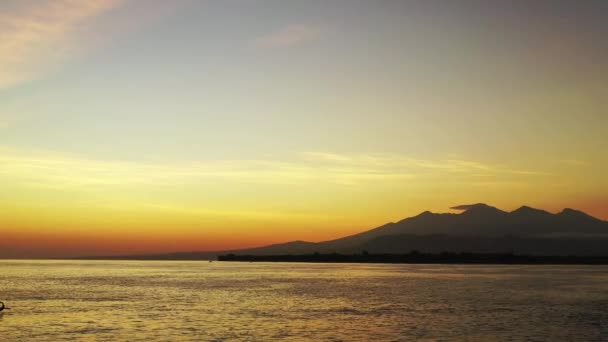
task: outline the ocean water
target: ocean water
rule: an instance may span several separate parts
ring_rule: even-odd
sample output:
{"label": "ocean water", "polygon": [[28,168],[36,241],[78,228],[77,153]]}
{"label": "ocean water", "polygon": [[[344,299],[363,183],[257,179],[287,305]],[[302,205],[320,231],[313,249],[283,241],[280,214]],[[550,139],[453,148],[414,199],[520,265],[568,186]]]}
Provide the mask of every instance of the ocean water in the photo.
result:
{"label": "ocean water", "polygon": [[323,264],[131,261],[0,261],[0,299],[13,308],[0,314],[0,341],[347,341],[608,341],[608,266],[498,266]]}

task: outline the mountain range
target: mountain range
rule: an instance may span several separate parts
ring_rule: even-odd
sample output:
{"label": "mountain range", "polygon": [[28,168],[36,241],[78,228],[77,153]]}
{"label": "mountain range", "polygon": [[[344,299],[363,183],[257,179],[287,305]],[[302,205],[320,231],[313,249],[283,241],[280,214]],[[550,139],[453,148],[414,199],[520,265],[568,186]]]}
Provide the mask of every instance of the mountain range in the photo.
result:
{"label": "mountain range", "polygon": [[450,252],[494,253],[510,253],[532,255],[608,255],[608,222],[593,217],[581,211],[567,208],[556,214],[526,206],[507,212],[482,203],[451,207],[461,213],[434,213],[426,211],[416,216],[389,223],[364,232],[329,241],[317,242],[295,241],[254,248],[225,251],[201,252],[182,252],[165,254],[117,257],[111,258],[144,259],[194,260],[215,259],[219,254],[263,255],[327,253],[358,253],[365,251],[372,253],[407,253],[413,250],[429,253]]}

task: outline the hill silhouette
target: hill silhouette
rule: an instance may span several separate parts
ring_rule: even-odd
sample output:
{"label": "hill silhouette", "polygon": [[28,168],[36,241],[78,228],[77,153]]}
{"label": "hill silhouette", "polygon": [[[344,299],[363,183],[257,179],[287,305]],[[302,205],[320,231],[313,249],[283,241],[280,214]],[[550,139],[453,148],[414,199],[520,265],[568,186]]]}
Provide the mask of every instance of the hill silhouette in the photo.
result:
{"label": "hill silhouette", "polygon": [[329,241],[317,242],[295,241],[254,248],[224,251],[200,252],[183,252],[166,254],[117,257],[110,257],[114,259],[163,259],[182,260],[212,259],[221,254],[264,255],[293,255],[319,253],[358,253],[364,250],[376,253],[403,253],[415,250],[427,253],[454,252],[483,253],[513,253],[533,255],[601,255],[608,256],[608,222],[593,217],[581,211],[567,208],[556,214],[526,206],[507,212],[482,203],[451,207],[462,213],[434,213],[426,211],[416,216],[389,223],[364,232]]}

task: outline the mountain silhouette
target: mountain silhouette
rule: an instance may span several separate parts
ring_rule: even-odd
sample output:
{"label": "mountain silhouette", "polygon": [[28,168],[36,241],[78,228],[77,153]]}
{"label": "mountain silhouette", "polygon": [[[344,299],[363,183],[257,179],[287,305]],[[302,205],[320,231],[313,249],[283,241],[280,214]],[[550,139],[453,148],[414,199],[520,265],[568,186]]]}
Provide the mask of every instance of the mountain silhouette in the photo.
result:
{"label": "mountain silhouette", "polygon": [[263,255],[325,253],[357,253],[364,250],[376,253],[402,253],[414,250],[432,253],[445,251],[456,252],[501,253],[506,252],[535,255],[608,255],[608,222],[593,217],[581,211],[567,208],[556,214],[526,206],[507,212],[482,203],[450,207],[461,213],[434,213],[426,211],[418,215],[396,222],[392,222],[370,230],[330,241],[318,242],[295,241],[254,248],[225,251],[203,252],[185,252],[157,255],[114,258],[159,259],[211,259],[220,254]]}

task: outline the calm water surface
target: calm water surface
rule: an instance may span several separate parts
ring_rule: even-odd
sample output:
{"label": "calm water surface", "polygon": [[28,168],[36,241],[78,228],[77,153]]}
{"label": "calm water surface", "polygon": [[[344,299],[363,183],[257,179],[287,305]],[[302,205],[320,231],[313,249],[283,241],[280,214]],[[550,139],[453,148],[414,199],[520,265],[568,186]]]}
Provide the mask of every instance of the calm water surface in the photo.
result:
{"label": "calm water surface", "polygon": [[0,341],[7,341],[261,341],[284,340],[289,341],[461,341],[608,341],[608,266],[483,266],[320,264],[122,261],[0,261],[0,298],[14,308],[0,315]]}

